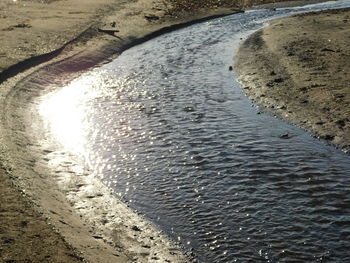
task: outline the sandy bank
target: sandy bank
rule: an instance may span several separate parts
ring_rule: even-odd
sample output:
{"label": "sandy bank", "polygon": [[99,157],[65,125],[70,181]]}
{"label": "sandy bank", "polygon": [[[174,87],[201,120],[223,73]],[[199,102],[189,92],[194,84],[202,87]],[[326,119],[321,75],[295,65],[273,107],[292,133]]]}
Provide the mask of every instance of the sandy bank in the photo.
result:
{"label": "sandy bank", "polygon": [[295,124],[347,152],[350,150],[350,91],[349,87],[350,75],[350,62],[349,58],[350,50],[349,42],[350,30],[350,9],[300,15],[281,19],[271,22],[269,26],[255,33],[246,40],[240,48],[237,59],[236,69],[244,86],[245,93],[258,103],[270,108],[279,116],[286,120]]}

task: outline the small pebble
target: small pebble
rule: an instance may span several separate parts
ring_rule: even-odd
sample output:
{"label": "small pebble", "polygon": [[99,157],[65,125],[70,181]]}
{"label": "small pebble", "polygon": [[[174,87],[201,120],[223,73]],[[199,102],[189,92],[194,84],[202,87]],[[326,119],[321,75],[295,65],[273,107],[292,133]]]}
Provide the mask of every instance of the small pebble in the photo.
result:
{"label": "small pebble", "polygon": [[283,134],[279,136],[279,137],[283,139],[287,139],[290,138],[289,134],[287,133],[285,134]]}
{"label": "small pebble", "polygon": [[135,226],[134,227],[133,225],[132,230],[140,232],[142,231],[139,227]]}

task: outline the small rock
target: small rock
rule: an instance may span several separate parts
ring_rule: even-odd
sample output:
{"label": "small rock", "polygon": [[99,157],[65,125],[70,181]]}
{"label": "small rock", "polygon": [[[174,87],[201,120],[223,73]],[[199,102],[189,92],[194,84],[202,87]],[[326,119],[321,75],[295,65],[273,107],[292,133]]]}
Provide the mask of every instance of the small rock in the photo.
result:
{"label": "small rock", "polygon": [[336,121],[336,123],[339,127],[343,128],[345,125],[345,120],[343,119]]}
{"label": "small rock", "polygon": [[330,134],[326,135],[320,136],[321,139],[328,140],[330,141],[334,139],[335,136],[333,135],[328,135]]}
{"label": "small rock", "polygon": [[233,69],[233,67],[231,66],[229,66],[229,71],[232,71]]}
{"label": "small rock", "polygon": [[272,82],[268,82],[266,85],[266,86],[271,87],[275,86],[274,85],[274,83]]}
{"label": "small rock", "polygon": [[194,110],[194,108],[190,106],[188,106],[184,108],[184,111],[189,112],[193,112]]}
{"label": "small rock", "polygon": [[324,48],[320,50],[323,52],[335,52],[335,50],[327,48]]}
{"label": "small rock", "polygon": [[282,78],[278,78],[274,79],[275,84],[276,83],[280,83],[284,82],[284,79]]}
{"label": "small rock", "polygon": [[115,36],[115,33],[119,32],[119,30],[113,29],[108,29],[99,28],[97,29],[98,31],[99,32],[105,33],[112,36]]}
{"label": "small rock", "polygon": [[135,226],[134,227],[133,225],[132,230],[139,232],[143,231],[139,228],[140,227]]}
{"label": "small rock", "polygon": [[346,96],[343,94],[335,94],[334,97],[337,98],[343,98]]}
{"label": "small rock", "polygon": [[159,17],[155,15],[144,15],[144,16],[148,21],[152,21],[159,20]]}
{"label": "small rock", "polygon": [[16,28],[30,28],[32,27],[28,24],[23,23],[19,24],[16,25],[12,27]]}
{"label": "small rock", "polygon": [[279,138],[284,139],[289,139],[290,137],[288,133],[284,134],[283,134],[279,136]]}
{"label": "small rock", "polygon": [[67,223],[65,221],[61,220],[59,220],[59,222],[65,225],[67,225]]}
{"label": "small rock", "polygon": [[15,240],[11,238],[7,238],[5,237],[3,238],[2,239],[3,243],[5,244],[9,244],[14,243]]}
{"label": "small rock", "polygon": [[28,223],[27,221],[21,221],[20,224],[21,227],[27,227]]}

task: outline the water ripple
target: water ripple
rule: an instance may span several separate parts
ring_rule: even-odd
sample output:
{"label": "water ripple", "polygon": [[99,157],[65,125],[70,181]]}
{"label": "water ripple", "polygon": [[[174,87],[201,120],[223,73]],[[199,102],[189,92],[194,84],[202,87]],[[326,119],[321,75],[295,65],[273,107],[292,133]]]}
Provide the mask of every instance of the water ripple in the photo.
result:
{"label": "water ripple", "polygon": [[[233,48],[248,31],[260,27],[265,20],[286,14],[292,10],[280,10],[275,11],[267,10],[253,11],[193,26],[155,39],[126,52],[116,60],[83,76],[64,89],[77,91],[75,105],[82,108],[85,116],[78,116],[84,131],[79,135],[85,137],[83,154],[94,173],[102,176],[105,183],[113,189],[118,196],[153,220],[171,236],[193,250],[200,260],[208,262],[349,262],[350,235],[350,167],[349,156],[323,144],[297,128],[286,124],[270,116],[259,113],[244,96],[228,69],[232,62]],[[280,137],[286,133],[291,135],[287,140]],[[338,6],[347,2],[338,1]]]}

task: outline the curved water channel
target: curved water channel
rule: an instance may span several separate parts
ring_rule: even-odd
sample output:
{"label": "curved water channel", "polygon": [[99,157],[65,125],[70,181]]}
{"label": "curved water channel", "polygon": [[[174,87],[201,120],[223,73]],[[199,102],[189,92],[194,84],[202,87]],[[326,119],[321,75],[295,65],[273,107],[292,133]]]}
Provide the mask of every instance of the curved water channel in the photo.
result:
{"label": "curved water channel", "polygon": [[[228,68],[233,62],[234,53],[241,40],[269,20],[278,17],[295,13],[350,5],[348,0],[305,7],[270,10],[254,10],[199,24],[161,36],[130,49],[112,62],[83,75],[64,88],[40,97],[39,109],[50,128],[52,133],[64,147],[81,158],[90,169],[115,191],[116,195],[156,223],[168,234],[192,251],[200,261],[209,262],[350,262],[350,161],[349,156],[313,138],[308,134],[267,114],[261,114],[243,94],[241,88]],[[291,136],[287,140],[279,137],[286,132]]]}

